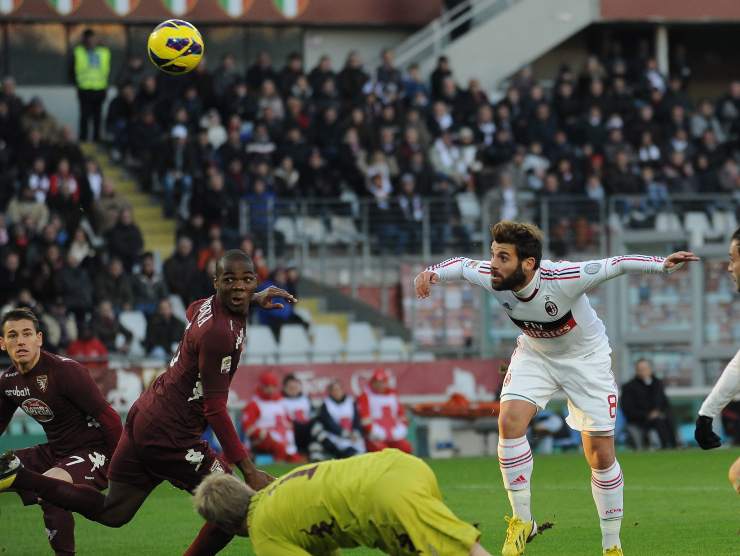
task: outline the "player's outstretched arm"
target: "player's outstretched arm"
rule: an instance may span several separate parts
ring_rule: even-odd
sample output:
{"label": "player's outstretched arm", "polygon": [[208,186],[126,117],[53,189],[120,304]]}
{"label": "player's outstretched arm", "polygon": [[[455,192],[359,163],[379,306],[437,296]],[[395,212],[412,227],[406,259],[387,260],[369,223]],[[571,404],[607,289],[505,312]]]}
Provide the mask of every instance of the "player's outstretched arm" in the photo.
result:
{"label": "player's outstretched arm", "polygon": [[416,276],[414,283],[415,291],[418,299],[424,299],[430,295],[432,286],[438,283],[463,279],[480,286],[490,288],[490,267],[488,262],[459,257],[446,260],[440,263],[430,266]]}

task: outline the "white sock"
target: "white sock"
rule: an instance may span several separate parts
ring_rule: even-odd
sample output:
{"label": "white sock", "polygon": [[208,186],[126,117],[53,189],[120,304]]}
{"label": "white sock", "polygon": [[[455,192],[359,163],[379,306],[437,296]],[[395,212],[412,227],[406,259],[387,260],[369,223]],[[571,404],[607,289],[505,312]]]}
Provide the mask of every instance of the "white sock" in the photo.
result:
{"label": "white sock", "polygon": [[600,520],[600,525],[602,533],[602,548],[608,548],[621,545],[619,536],[623,514],[623,495],[624,483],[621,469],[619,464],[616,460],[612,466],[604,470],[592,469],[592,493]]}
{"label": "white sock", "polygon": [[524,521],[532,521],[530,502],[531,496],[530,483],[533,466],[533,457],[526,435],[515,439],[509,439],[499,438],[498,449],[498,457],[504,485],[507,491],[512,508],[513,515],[518,517]]}

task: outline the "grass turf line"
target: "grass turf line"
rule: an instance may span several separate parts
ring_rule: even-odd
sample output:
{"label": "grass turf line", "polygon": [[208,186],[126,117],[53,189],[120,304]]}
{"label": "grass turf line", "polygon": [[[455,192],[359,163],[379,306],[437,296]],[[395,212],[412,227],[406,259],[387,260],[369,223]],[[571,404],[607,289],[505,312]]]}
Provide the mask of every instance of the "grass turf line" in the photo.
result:
{"label": "grass turf line", "polygon": [[[643,453],[621,453],[619,457],[625,476],[625,518],[622,529],[623,546],[627,555],[684,556],[728,556],[740,553],[740,497],[732,491],[727,480],[728,467],[740,454],[740,449],[706,452],[695,450]],[[580,454],[535,457],[532,506],[537,520],[554,522],[554,527],[528,545],[526,555],[600,555],[600,533],[590,489],[589,468]],[[77,551],[79,555],[163,555],[182,554],[199,529],[201,522],[192,509],[189,495],[168,485],[161,485],[145,503],[131,523],[120,529],[109,529],[76,516]],[[480,523],[483,545],[493,554],[499,554],[505,527],[502,517],[510,511],[495,458],[472,458],[431,461],[446,501],[456,514],[467,521]],[[3,492],[0,496],[0,555],[50,555],[39,506],[23,507],[15,494]],[[238,538],[221,554],[236,556],[252,555],[249,540]],[[344,551],[353,556],[377,554],[374,550],[360,548]],[[282,475],[288,467],[272,467],[271,472]]]}

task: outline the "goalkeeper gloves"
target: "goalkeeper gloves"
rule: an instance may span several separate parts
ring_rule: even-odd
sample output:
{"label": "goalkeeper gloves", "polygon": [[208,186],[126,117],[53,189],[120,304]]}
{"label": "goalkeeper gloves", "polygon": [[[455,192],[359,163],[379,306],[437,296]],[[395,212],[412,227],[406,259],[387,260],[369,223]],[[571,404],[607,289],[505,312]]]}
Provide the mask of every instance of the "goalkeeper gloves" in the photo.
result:
{"label": "goalkeeper gloves", "polygon": [[721,443],[720,437],[712,431],[712,423],[713,419],[710,417],[699,415],[696,421],[696,426],[694,435],[697,442],[701,448],[707,450],[720,447]]}

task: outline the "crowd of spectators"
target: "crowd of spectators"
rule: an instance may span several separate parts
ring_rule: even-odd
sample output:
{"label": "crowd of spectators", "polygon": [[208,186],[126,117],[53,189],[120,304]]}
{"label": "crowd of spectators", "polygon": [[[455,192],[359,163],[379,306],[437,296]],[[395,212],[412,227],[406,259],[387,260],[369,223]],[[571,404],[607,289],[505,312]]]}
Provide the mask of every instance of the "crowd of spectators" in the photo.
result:
{"label": "crowd of spectators", "polygon": [[[399,252],[418,251],[423,217],[423,197],[434,200],[429,212],[434,248],[468,248],[473,225],[461,203],[479,202],[489,195],[499,200],[502,216],[517,216],[516,192],[557,202],[549,223],[554,249],[563,250],[568,243],[580,248],[592,241],[594,222],[602,205],[613,195],[636,195],[638,200],[617,205],[623,220],[636,224],[648,222],[655,213],[670,208],[672,194],[734,192],[740,180],[736,159],[740,104],[740,80],[732,81],[726,94],[717,99],[691,99],[686,92],[692,73],[683,56],[677,56],[670,77],[661,73],[653,56],[623,56],[620,43],[613,43],[608,57],[589,56],[582,69],[563,65],[547,84],[536,79],[529,67],[521,70],[503,93],[485,91],[476,79],[460,84],[446,57],[441,57],[428,80],[416,66],[397,68],[391,51],[384,50],[379,68],[366,68],[357,52],[349,52],[342,67],[325,55],[314,68],[304,68],[300,54],[291,54],[279,68],[265,51],[249,67],[241,67],[233,55],[226,54],[215,69],[203,62],[189,77],[154,76],[140,57],[133,56],[118,76],[119,93],[108,109],[107,128],[114,140],[114,152],[139,170],[143,182],[163,198],[166,215],[176,215],[188,226],[192,218],[202,219],[205,231],[215,226],[227,242],[238,243],[239,200],[248,200],[250,232],[261,246],[271,224],[268,207],[274,203],[276,214],[292,214],[298,199],[313,198],[332,203],[318,214],[358,215],[357,200],[366,200],[370,207],[370,231],[379,246]],[[556,201],[566,196],[579,196],[583,202]]]}

